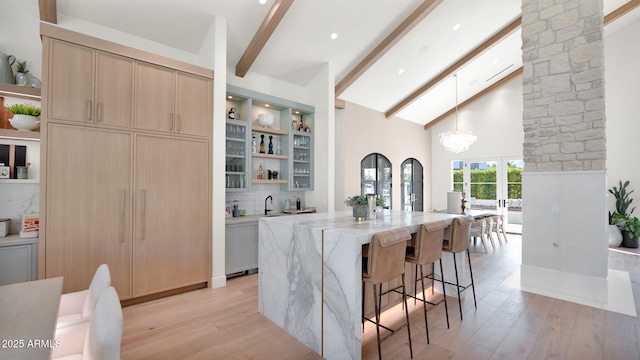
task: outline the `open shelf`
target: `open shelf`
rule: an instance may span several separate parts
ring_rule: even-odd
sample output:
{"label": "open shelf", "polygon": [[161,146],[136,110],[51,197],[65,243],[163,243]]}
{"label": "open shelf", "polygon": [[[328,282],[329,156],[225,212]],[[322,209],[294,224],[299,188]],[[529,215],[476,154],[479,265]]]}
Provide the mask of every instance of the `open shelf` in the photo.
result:
{"label": "open shelf", "polygon": [[40,141],[40,132],[32,131],[24,131],[8,129],[0,129],[0,138],[6,138],[20,140],[35,140]]}
{"label": "open shelf", "polygon": [[268,180],[252,179],[252,184],[285,184],[289,182],[286,180]]}
{"label": "open shelf", "polygon": [[269,134],[278,135],[286,135],[289,133],[285,130],[273,129],[264,127],[256,126],[252,126],[251,130],[253,131],[251,132],[256,132]]}
{"label": "open shelf", "polygon": [[41,100],[41,89],[39,88],[28,87],[5,83],[0,83],[0,95],[3,96],[21,98],[26,99],[37,100]]}
{"label": "open shelf", "polygon": [[263,154],[265,153],[252,153],[251,155],[252,157],[263,158],[275,159],[282,160],[288,159],[288,156],[286,155],[265,154]]}

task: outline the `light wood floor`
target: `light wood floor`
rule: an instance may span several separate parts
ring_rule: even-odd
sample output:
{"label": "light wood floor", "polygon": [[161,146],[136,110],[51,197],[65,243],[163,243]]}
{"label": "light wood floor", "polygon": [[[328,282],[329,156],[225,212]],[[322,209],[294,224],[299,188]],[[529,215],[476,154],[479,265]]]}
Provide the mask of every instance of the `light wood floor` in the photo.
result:
{"label": "light wood floor", "polygon": [[[447,330],[444,315],[444,307],[440,306],[429,312],[430,345],[426,344],[425,328],[421,305],[409,304],[414,359],[640,359],[640,319],[525,292],[501,285],[503,281],[517,269],[521,262],[521,238],[511,234],[509,243],[485,255],[481,247],[471,247],[478,306],[475,310],[470,292],[463,302],[464,321],[460,321],[456,300],[449,299],[451,328]],[[226,288],[199,290],[124,308],[124,325],[121,356],[123,360],[144,359],[319,359],[320,357],[298,342],[257,312],[257,274],[228,280]],[[629,271],[635,298],[640,300],[640,256],[610,251],[609,268]],[[394,336],[382,344],[383,359],[409,359],[406,330]],[[377,359],[374,325],[366,324],[363,336],[363,359]],[[398,306],[383,314],[383,321],[392,321],[403,312]],[[636,300],[636,308],[640,313],[640,303]]]}

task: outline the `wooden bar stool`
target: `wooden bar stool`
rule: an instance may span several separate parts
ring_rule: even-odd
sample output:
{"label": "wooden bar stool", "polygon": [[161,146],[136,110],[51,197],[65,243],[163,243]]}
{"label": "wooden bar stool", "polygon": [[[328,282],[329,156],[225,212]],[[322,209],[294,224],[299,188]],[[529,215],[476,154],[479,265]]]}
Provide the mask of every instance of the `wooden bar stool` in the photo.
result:
{"label": "wooden bar stool", "polygon": [[[444,276],[441,280],[437,280],[457,287],[459,307],[461,320],[462,320],[462,311],[460,294],[471,286],[474,300],[474,305],[477,309],[477,306],[474,283],[469,250],[470,229],[473,218],[469,216],[465,216],[463,217],[458,217],[453,220],[450,233],[450,239],[444,241],[443,244],[442,251],[452,253],[454,262],[454,268],[456,279],[456,284],[444,281]],[[467,285],[460,285],[456,257],[456,253],[466,252],[468,259],[471,283]]]}
{"label": "wooden bar stool", "polygon": [[[441,274],[443,270],[441,261],[442,253],[442,247],[444,234],[444,230],[449,225],[444,221],[438,221],[420,225],[415,240],[415,246],[407,247],[407,254],[404,261],[415,265],[415,272],[416,276],[414,284],[414,296],[408,295],[413,298],[423,302],[423,306],[427,341],[427,345],[430,342],[427,315],[427,304],[432,305],[430,309],[444,302],[447,324],[449,329],[448,307],[447,306],[446,291],[442,283],[443,299],[436,303],[426,300],[424,280],[426,278],[432,280],[432,294],[433,292],[434,268],[436,261],[439,261]],[[423,299],[417,297],[416,285],[419,280],[421,282]],[[431,273],[424,276],[423,265],[431,265]],[[419,279],[417,275],[418,265],[420,269],[420,276]]]}
{"label": "wooden bar stool", "polygon": [[[406,242],[411,239],[411,235],[407,229],[400,229],[379,233],[374,235],[368,247],[366,271],[363,269],[362,279],[364,288],[364,283],[369,283],[373,285],[375,321],[364,316],[364,299],[365,291],[362,292],[363,306],[363,319],[374,323],[376,327],[379,359],[382,359],[381,352],[381,343],[404,328],[407,327],[410,353],[411,358],[413,358],[408,309],[406,300],[405,277],[405,262]],[[391,290],[382,293],[382,283],[388,282],[398,277],[402,277],[402,291],[403,303],[405,311],[406,322],[396,329],[392,329],[381,324],[380,320],[381,310],[380,299],[382,295],[388,294]],[[380,332],[381,327],[390,332],[388,335],[381,339]]]}

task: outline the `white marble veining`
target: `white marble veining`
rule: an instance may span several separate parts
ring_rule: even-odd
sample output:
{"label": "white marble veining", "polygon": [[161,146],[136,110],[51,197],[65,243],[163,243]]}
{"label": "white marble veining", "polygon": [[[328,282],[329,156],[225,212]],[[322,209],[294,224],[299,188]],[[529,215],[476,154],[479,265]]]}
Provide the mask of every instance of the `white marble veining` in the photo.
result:
{"label": "white marble veining", "polygon": [[293,336],[327,359],[359,359],[361,354],[361,254],[362,244],[368,243],[374,234],[392,229],[407,228],[411,233],[416,232],[419,224],[440,220],[451,222],[457,215],[415,212],[389,211],[374,220],[355,222],[351,212],[341,212],[298,215],[294,217],[273,217],[260,219],[259,243],[259,311]]}
{"label": "white marble veining", "polygon": [[39,183],[2,183],[0,186],[0,218],[10,218],[10,233],[19,233],[22,222],[22,215],[26,213],[39,213]]}

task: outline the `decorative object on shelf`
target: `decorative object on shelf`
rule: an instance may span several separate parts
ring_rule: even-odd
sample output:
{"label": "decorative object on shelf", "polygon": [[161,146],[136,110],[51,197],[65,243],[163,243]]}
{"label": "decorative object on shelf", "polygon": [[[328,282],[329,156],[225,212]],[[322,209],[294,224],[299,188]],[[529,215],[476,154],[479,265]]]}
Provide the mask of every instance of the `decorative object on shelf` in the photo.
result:
{"label": "decorative object on shelf", "polygon": [[273,137],[271,134],[269,137],[268,152],[268,154],[274,154],[273,147]]}
{"label": "decorative object on shelf", "polygon": [[6,108],[15,115],[9,120],[13,127],[19,130],[26,131],[31,131],[39,129],[40,123],[38,117],[41,111],[39,107],[33,105],[27,104],[13,104]]}
{"label": "decorative object on shelf", "polygon": [[257,178],[258,180],[262,180],[264,176],[264,172],[262,163],[260,163],[259,166],[257,173]]}
{"label": "decorative object on shelf", "polygon": [[29,87],[40,88],[41,84],[39,79],[31,75],[27,69],[27,64],[26,66],[27,61],[25,60],[17,63],[17,67],[15,77],[15,84],[19,86],[24,86]]}
{"label": "decorative object on shelf", "polygon": [[257,146],[256,139],[255,135],[252,135],[252,153],[257,153]]}
{"label": "decorative object on shelf", "polygon": [[32,163],[26,163],[25,166],[16,166],[16,179],[28,179],[28,169],[31,164]]}
{"label": "decorative object on shelf", "polygon": [[14,129],[11,125],[9,121],[10,118],[13,117],[13,113],[10,112],[4,105],[4,97],[0,96],[0,129]]}
{"label": "decorative object on shelf", "polygon": [[236,115],[235,110],[234,108],[231,108],[228,113],[228,118],[231,119],[236,119]]}
{"label": "decorative object on shelf", "polygon": [[268,128],[272,126],[274,122],[274,118],[272,114],[260,114],[258,118],[258,122],[261,126],[266,127]]}
{"label": "decorative object on shelf", "polygon": [[458,89],[457,74],[454,74],[455,82],[455,130],[453,133],[449,132],[439,134],[439,138],[440,144],[444,146],[447,151],[454,153],[460,153],[469,149],[470,145],[474,143],[477,139],[477,136],[473,135],[471,131],[461,132],[458,129]]}
{"label": "decorative object on shelf", "polygon": [[10,167],[5,165],[4,163],[0,163],[0,179],[9,179],[10,177]]}
{"label": "decorative object on shelf", "polygon": [[281,143],[280,142],[279,138],[276,138],[276,155],[281,155],[282,151]]}
{"label": "decorative object on shelf", "polygon": [[261,136],[260,148],[259,152],[263,154],[265,153],[265,149],[264,134],[259,135]]}
{"label": "decorative object on shelf", "polygon": [[12,84],[15,84],[15,79],[11,65],[12,66],[15,61],[15,56],[11,55],[7,55],[0,51],[0,82]]}
{"label": "decorative object on shelf", "polygon": [[21,231],[20,232],[20,238],[34,238],[38,237],[39,229],[39,213],[33,213],[29,214],[25,214],[23,215]]}
{"label": "decorative object on shelf", "polygon": [[[369,204],[368,195],[354,195],[356,196],[348,197],[345,201],[345,205],[353,207],[353,214],[354,218],[358,221],[366,220],[368,217],[368,210]],[[374,194],[370,194],[376,197],[375,200],[375,206],[380,207],[384,206],[382,199]]]}

